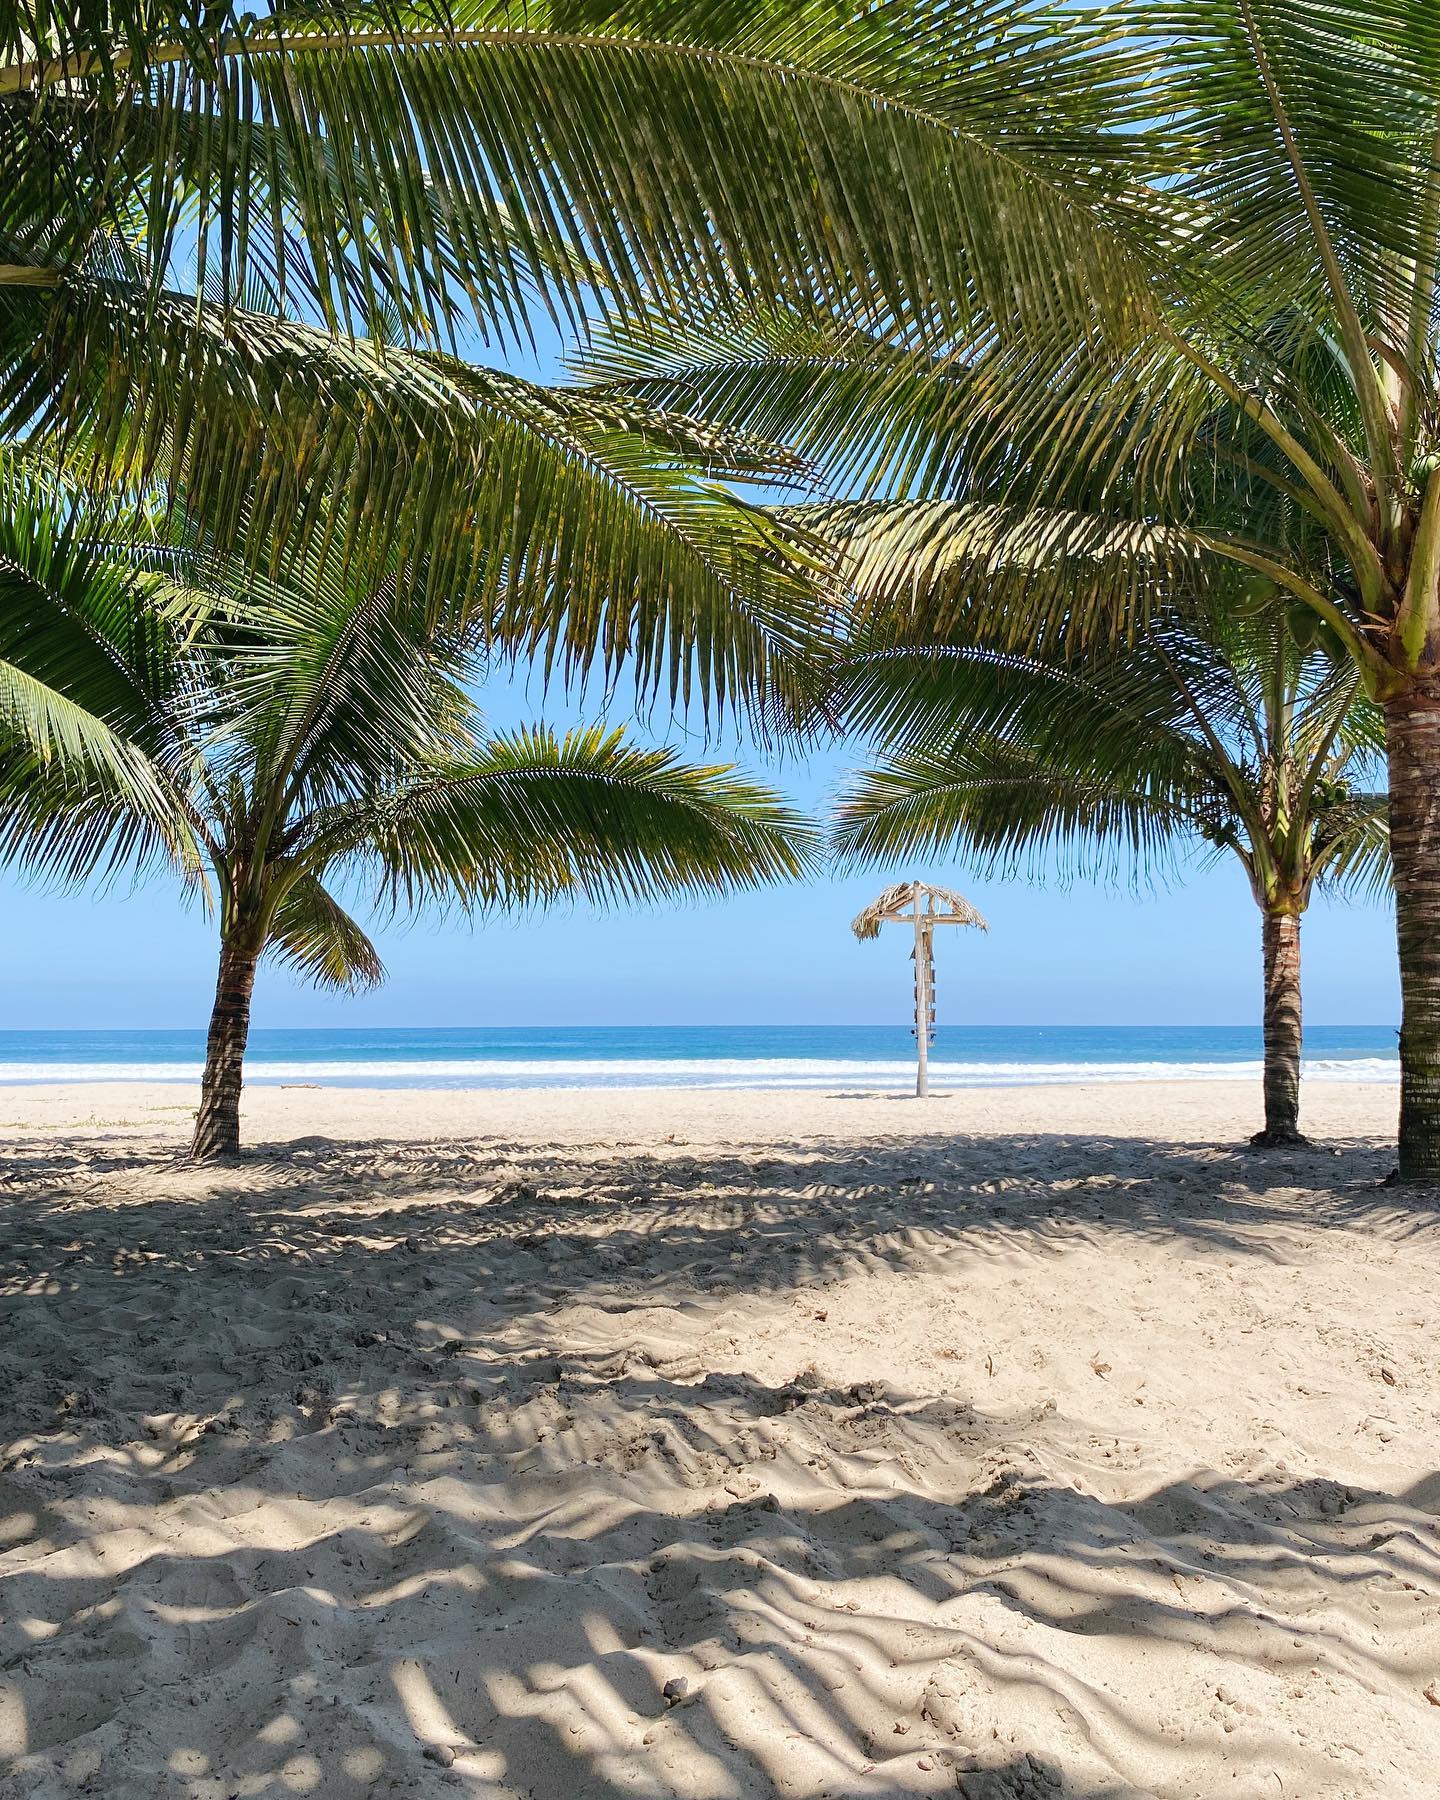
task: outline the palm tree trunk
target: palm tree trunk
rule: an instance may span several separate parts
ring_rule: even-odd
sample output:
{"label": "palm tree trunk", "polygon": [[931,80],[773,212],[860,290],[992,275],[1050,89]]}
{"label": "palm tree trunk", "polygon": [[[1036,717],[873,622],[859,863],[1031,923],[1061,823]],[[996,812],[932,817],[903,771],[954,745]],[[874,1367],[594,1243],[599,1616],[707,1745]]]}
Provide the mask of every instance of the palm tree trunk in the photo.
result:
{"label": "palm tree trunk", "polygon": [[1390,822],[1402,1001],[1399,1175],[1402,1181],[1440,1183],[1440,687],[1419,685],[1386,705]]}
{"label": "palm tree trunk", "polygon": [[250,933],[236,933],[222,941],[214,1005],[210,1023],[201,1098],[190,1155],[193,1161],[206,1162],[239,1153],[239,1112],[244,1060],[259,950]]}
{"label": "palm tree trunk", "polygon": [[1298,1128],[1302,1026],[1300,964],[1300,917],[1297,912],[1266,908],[1263,919],[1264,1011],[1263,1015],[1265,1127],[1250,1140],[1257,1147],[1306,1143]]}

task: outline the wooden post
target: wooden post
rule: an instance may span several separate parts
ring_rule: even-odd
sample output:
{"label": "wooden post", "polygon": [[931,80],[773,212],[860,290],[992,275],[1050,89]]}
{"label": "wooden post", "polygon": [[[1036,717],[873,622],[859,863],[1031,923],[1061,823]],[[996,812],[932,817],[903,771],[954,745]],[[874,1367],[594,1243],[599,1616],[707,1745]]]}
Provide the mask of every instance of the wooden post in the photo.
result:
{"label": "wooden post", "polygon": [[983,916],[960,894],[917,881],[893,885],[851,922],[855,936],[863,941],[878,938],[883,922],[910,922],[914,932],[914,1010],[917,1057],[916,1096],[928,1096],[928,1048],[934,1012],[934,928],[937,923],[973,926],[987,930]]}
{"label": "wooden post", "polygon": [[922,909],[921,897],[917,891],[915,902],[915,1025],[917,1041],[917,1097],[928,1097],[928,1048],[929,1026],[929,933]]}

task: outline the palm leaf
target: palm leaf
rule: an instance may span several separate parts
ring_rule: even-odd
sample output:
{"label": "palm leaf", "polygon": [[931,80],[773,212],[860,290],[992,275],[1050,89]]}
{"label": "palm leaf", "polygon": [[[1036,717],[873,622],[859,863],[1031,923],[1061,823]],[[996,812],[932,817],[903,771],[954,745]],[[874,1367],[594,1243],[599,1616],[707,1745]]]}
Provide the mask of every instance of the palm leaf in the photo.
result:
{"label": "palm leaf", "polygon": [[[568,275],[559,245],[620,304],[749,286],[851,304],[866,269],[894,314],[951,337],[970,330],[977,308],[994,318],[1091,320],[1143,283],[1144,246],[1093,224],[1075,196],[1114,188],[1113,169],[1134,158],[1139,135],[1115,127],[1141,118],[1134,87],[1153,59],[1142,44],[1112,54],[1076,30],[1073,10],[1061,4],[979,5],[939,17],[913,0],[890,0],[856,18],[810,0],[781,0],[740,13],[687,0],[648,0],[618,16],[564,0],[458,0],[452,5],[306,5],[251,19],[226,8],[197,32],[165,33],[175,14],[119,9],[112,34],[47,20],[42,55],[17,55],[0,73],[0,98],[28,112],[108,107],[109,164],[101,191],[118,228],[140,217],[152,268],[166,267],[193,212],[209,223],[202,248],[232,294],[257,261],[280,293],[312,295],[326,323],[370,331],[399,305],[417,328],[447,328],[459,300],[505,293],[521,314],[539,285],[563,313],[578,314],[595,285]],[[57,160],[38,151],[0,213],[0,234],[20,237]]]}
{"label": "palm leaf", "polygon": [[[474,624],[494,650],[532,656],[569,678],[630,667],[643,693],[751,713],[757,722],[802,718],[819,691],[818,660],[829,639],[829,603],[807,533],[746,504],[717,478],[793,470],[795,460],[761,442],[635,401],[555,390],[439,357],[335,339],[305,326],[168,299],[159,311],[128,305],[120,292],[70,285],[53,296],[50,345],[13,384],[8,405],[104,484],[117,461],[136,475],[180,484],[188,514],[215,554],[236,555],[270,578],[303,585],[322,562],[337,559],[373,584],[392,573],[423,581],[435,604]],[[53,389],[51,359],[59,342],[68,378]]]}
{"label": "palm leaf", "polygon": [[[108,512],[87,507],[59,476],[30,454],[0,455],[0,735],[13,815],[12,853],[24,853],[22,819],[42,822],[53,796],[92,796],[103,811],[135,814],[133,847],[164,851],[193,873],[198,854],[193,821],[175,783],[174,744],[167,726],[165,701],[174,677],[175,594],[144,556],[128,555]],[[22,791],[27,782],[37,789],[32,806]]]}
{"label": "palm leaf", "polygon": [[1099,872],[1101,857],[1112,874],[1128,862],[1160,868],[1194,830],[1213,798],[1195,786],[1172,788],[1063,767],[1028,748],[975,735],[948,749],[902,752],[853,777],[838,801],[832,838],[833,850],[844,870],[960,851],[988,871],[1013,874],[1056,864],[1090,876]]}
{"label": "palm leaf", "polygon": [[380,985],[385,977],[384,965],[368,935],[313,876],[303,876],[289,887],[274,914],[268,946],[269,955],[317,986],[352,994]]}
{"label": "palm leaf", "polygon": [[420,777],[372,814],[340,811],[323,826],[319,847],[334,856],[377,845],[393,895],[411,905],[427,897],[454,897],[479,906],[522,906],[569,896],[602,904],[643,900],[672,900],[689,893],[719,893],[800,876],[814,869],[814,830],[768,791],[721,767],[686,765],[668,750],[632,748],[618,731],[576,730],[561,738],[537,728],[490,740],[473,762]]}

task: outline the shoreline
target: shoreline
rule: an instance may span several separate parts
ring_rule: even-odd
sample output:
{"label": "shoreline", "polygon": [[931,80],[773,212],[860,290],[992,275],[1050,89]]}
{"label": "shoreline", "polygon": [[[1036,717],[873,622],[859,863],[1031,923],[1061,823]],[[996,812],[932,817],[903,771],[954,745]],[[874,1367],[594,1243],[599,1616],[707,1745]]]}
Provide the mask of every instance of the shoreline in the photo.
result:
{"label": "shoreline", "polygon": [[[256,1029],[245,1064],[249,1087],[422,1089],[435,1091],[629,1089],[911,1093],[916,1079],[914,1038],[897,1028],[692,1028],[608,1027],[364,1031]],[[943,1028],[929,1055],[932,1092],[1175,1081],[1262,1081],[1263,1063],[1259,1034],[1247,1027],[967,1027]],[[176,1089],[199,1083],[205,1046],[197,1032],[0,1033],[0,1088],[161,1083]],[[1309,1082],[1394,1083],[1400,1080],[1395,1033],[1385,1026],[1312,1027],[1301,1074]]]}
{"label": "shoreline", "polygon": [[[378,1079],[364,1075],[349,1077],[300,1071],[284,1076],[246,1072],[245,1087],[377,1092],[502,1093],[531,1092],[766,1092],[825,1095],[842,1088],[847,1096],[913,1098],[913,1080],[877,1085],[860,1070],[851,1084],[841,1075],[803,1080],[734,1079],[730,1080],[650,1079],[477,1079],[425,1077]],[[929,1098],[953,1097],[971,1091],[1082,1087],[1260,1083],[1261,1068],[1232,1071],[1101,1075],[1090,1069],[1074,1075],[1040,1074],[1032,1076],[1008,1074],[992,1079],[933,1079],[933,1064]],[[139,1088],[199,1088],[200,1070],[182,1075],[129,1074],[40,1077],[0,1077],[0,1093],[30,1089]],[[1310,1071],[1301,1078],[1306,1085],[1399,1088],[1398,1068],[1394,1076]]]}

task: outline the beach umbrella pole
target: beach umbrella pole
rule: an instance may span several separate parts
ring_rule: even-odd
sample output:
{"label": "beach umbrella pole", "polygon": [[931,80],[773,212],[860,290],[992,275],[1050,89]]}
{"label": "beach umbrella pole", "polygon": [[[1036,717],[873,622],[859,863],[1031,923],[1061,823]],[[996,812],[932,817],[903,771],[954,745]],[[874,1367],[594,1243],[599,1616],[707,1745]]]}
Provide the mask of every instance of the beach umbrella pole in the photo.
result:
{"label": "beach umbrella pole", "polygon": [[914,1009],[917,1056],[916,1096],[928,1096],[928,1052],[934,1025],[934,987],[933,934],[936,923],[987,929],[985,920],[971,904],[956,892],[919,881],[894,884],[852,920],[853,934],[861,941],[876,939],[884,922],[911,923],[914,934]]}
{"label": "beach umbrella pole", "polygon": [[917,894],[915,905],[915,1030],[917,1042],[917,1097],[926,1097],[928,1093],[928,1055],[931,1002],[931,973],[929,961],[930,938],[921,908],[921,900]]}

